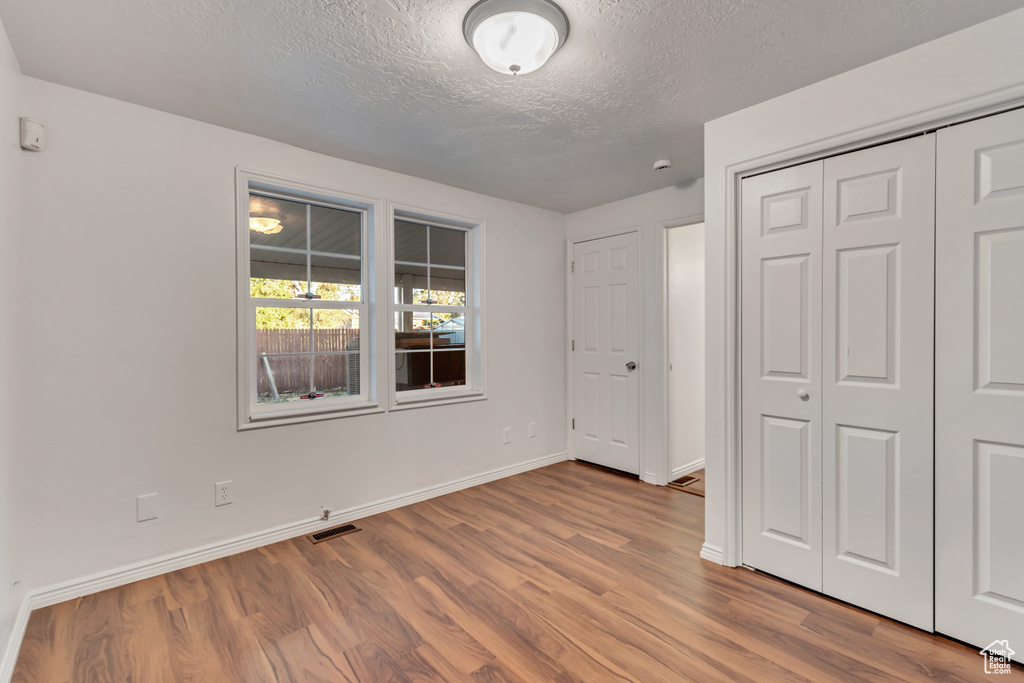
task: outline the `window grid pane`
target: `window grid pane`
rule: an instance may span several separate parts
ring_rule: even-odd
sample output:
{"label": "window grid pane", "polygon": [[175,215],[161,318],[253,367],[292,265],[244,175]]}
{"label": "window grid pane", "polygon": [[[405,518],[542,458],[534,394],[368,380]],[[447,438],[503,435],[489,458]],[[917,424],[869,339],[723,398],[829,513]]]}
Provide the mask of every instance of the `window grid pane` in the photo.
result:
{"label": "window grid pane", "polygon": [[[250,300],[254,302],[256,343],[256,404],[279,403],[320,398],[360,395],[360,345],[359,320],[363,308],[362,266],[363,212],[325,207],[305,202],[264,196],[250,191],[250,219],[269,219],[263,222],[250,220]],[[264,305],[275,299],[293,302],[282,306]]]}
{"label": "window grid pane", "polygon": [[395,259],[394,270],[395,274],[393,306],[395,318],[395,391],[399,392],[467,384],[465,325],[468,313],[468,253],[469,231],[397,219],[394,223]]}
{"label": "window grid pane", "polygon": [[395,315],[395,369],[396,373],[395,390],[399,392],[462,385],[466,384],[464,311],[460,313],[440,313],[435,311],[413,310],[396,310]]}
{"label": "window grid pane", "polygon": [[257,386],[256,391],[258,404],[291,402],[299,400],[300,396],[309,392],[310,355],[305,354],[296,356],[278,356],[258,355],[256,361]]}
{"label": "window grid pane", "polygon": [[[255,298],[299,298],[362,302],[362,243],[363,213],[266,196],[249,192],[250,242],[250,297]],[[278,223],[268,227],[258,222],[264,220]]]}

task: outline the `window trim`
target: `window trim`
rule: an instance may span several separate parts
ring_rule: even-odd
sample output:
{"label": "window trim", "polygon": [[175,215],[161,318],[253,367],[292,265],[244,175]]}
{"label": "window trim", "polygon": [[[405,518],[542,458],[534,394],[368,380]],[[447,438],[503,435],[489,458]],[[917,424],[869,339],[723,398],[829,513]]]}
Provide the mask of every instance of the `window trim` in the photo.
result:
{"label": "window trim", "polygon": [[[381,256],[379,220],[382,200],[345,191],[236,167],[236,233],[237,335],[236,342],[237,364],[237,417],[240,430],[382,412],[377,399],[380,355],[379,307],[378,294]],[[311,204],[359,212],[363,215],[361,241],[361,274],[363,298],[360,313],[360,395],[356,397],[335,397],[314,401],[283,404],[259,405],[255,394],[256,366],[251,360],[256,358],[255,310],[264,299],[252,300],[250,294],[250,254],[248,217],[250,192]],[[304,307],[291,300],[280,300],[289,307]],[[329,301],[324,308],[334,308]]]}
{"label": "window trim", "polygon": [[[384,344],[387,367],[387,391],[389,410],[399,410],[483,400],[487,398],[485,387],[486,347],[484,318],[485,314],[484,265],[485,221],[389,201],[388,208],[386,287],[387,294],[386,301],[387,313],[381,317],[387,321]],[[397,392],[396,385],[394,318],[398,310],[394,301],[395,265],[394,237],[396,220],[465,231],[467,240],[466,259],[466,385]],[[424,305],[422,310],[442,310],[446,307]]]}

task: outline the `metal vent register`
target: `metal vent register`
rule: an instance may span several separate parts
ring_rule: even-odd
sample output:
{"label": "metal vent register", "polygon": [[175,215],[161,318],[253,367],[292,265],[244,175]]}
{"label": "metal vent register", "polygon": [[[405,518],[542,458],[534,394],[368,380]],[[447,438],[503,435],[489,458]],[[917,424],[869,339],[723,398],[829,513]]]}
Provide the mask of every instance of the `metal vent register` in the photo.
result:
{"label": "metal vent register", "polygon": [[307,537],[312,543],[316,544],[346,534],[355,532],[361,530],[353,524],[347,524],[341,526],[335,527],[317,532],[312,534],[308,534]]}

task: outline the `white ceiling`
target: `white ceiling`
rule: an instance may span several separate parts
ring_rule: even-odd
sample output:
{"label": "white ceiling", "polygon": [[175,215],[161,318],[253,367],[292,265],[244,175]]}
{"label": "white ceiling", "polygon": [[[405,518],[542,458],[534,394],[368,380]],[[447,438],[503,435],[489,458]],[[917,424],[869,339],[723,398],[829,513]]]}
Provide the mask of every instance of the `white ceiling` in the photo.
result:
{"label": "white ceiling", "polygon": [[[500,75],[484,66],[462,37],[461,22],[473,0],[0,0],[0,13],[24,74],[292,144],[300,147],[566,213],[702,177],[704,122],[1023,6],[1019,0],[560,0],[571,22],[568,43],[539,71],[519,78]],[[663,156],[674,160],[673,170],[654,173],[652,163]]]}

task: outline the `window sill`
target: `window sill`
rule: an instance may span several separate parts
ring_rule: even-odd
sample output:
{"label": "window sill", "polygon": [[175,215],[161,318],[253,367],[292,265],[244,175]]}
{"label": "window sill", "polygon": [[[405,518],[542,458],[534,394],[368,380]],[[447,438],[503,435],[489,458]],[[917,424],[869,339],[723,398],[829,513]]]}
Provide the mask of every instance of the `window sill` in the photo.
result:
{"label": "window sill", "polygon": [[391,411],[407,410],[434,406],[482,401],[488,399],[484,391],[474,390],[464,390],[456,392],[447,392],[436,395],[428,395],[420,394],[416,396],[406,397],[399,396],[394,398],[391,407]]}
{"label": "window sill", "polygon": [[325,406],[319,409],[313,408],[300,411],[282,411],[275,413],[264,413],[248,416],[248,421],[240,421],[237,431],[244,431],[269,427],[358,416],[372,414],[385,413],[384,409],[374,402],[366,402],[345,406]]}

